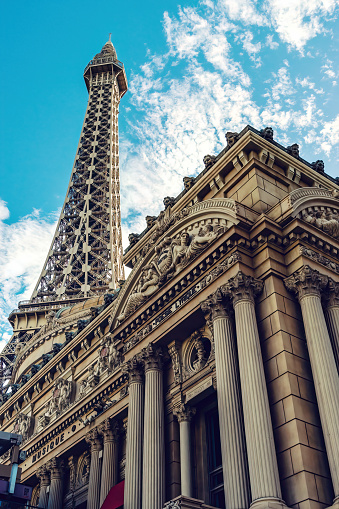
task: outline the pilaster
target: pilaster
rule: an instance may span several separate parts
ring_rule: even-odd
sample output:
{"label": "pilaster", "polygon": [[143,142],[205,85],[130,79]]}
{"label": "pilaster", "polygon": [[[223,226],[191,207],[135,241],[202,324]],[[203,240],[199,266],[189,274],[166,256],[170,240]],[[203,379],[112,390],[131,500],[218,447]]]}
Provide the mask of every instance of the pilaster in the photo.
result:
{"label": "pilaster", "polygon": [[50,473],[50,479],[51,479],[49,495],[48,504],[48,509],[61,509],[63,504],[63,485],[64,463],[57,458],[53,458],[47,462],[46,468]]}
{"label": "pilaster", "polygon": [[40,487],[39,502],[38,507],[43,509],[47,509],[48,505],[48,495],[47,488],[50,484],[50,475],[48,470],[46,464],[38,468],[36,472],[36,477],[39,479],[40,483]]}
{"label": "pilaster", "polygon": [[101,479],[100,502],[100,507],[101,507],[109,491],[118,481],[119,466],[118,449],[118,444],[120,433],[120,427],[117,421],[106,419],[103,424],[99,427],[99,431],[103,438],[103,450],[102,473]]}
{"label": "pilaster", "polygon": [[100,495],[101,471],[101,464],[100,453],[102,449],[102,444],[101,437],[97,428],[95,428],[88,432],[85,438],[86,442],[90,445],[91,458],[89,483],[88,490],[87,509],[99,509]]}
{"label": "pilaster", "polygon": [[184,404],[180,404],[179,407],[174,408],[173,413],[178,419],[180,430],[180,460],[181,482],[181,494],[190,498],[193,494],[192,471],[191,446],[191,435],[190,424],[192,419],[196,412],[196,409]]}

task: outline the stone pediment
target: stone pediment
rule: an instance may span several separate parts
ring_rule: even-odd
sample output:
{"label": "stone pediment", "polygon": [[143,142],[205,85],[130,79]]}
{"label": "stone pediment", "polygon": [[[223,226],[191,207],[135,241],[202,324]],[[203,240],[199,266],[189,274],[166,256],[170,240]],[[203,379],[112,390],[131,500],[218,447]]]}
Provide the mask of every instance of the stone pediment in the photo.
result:
{"label": "stone pediment", "polygon": [[202,201],[184,209],[172,216],[164,217],[162,222],[155,226],[154,231],[148,238],[139,253],[139,259],[119,295],[114,314],[118,322],[122,322],[145,302],[160,290],[162,286],[179,273],[233,225],[238,223],[236,202],[230,199],[221,198]]}

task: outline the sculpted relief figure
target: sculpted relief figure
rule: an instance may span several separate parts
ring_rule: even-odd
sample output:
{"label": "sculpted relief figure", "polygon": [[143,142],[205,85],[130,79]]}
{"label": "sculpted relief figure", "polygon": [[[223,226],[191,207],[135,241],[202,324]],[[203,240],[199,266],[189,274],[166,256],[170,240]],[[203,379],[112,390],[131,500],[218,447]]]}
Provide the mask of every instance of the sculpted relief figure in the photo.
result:
{"label": "sculpted relief figure", "polygon": [[31,423],[31,419],[32,418],[27,415],[23,414],[20,413],[17,417],[15,421],[13,431],[18,434],[22,435],[24,441],[28,436],[29,430]]}
{"label": "sculpted relief figure", "polygon": [[53,415],[57,416],[61,414],[70,404],[71,400],[72,386],[72,382],[60,378],[55,380],[52,392],[52,397],[50,401],[46,404],[43,415],[39,417],[39,427],[44,426],[48,424],[50,420]]}
{"label": "sculpted relief figure", "polygon": [[108,335],[108,336],[101,338],[97,363],[91,366],[91,374],[95,376],[100,376],[106,369],[110,372],[119,366],[121,362],[121,355],[117,348],[116,343],[112,336]]}
{"label": "sculpted relief figure", "polygon": [[225,231],[225,227],[218,225],[214,226],[207,224],[199,230],[196,235],[191,235],[187,232],[183,231],[179,237],[173,238],[167,237],[155,248],[156,254],[151,263],[143,268],[138,282],[133,292],[129,297],[123,313],[118,317],[118,322],[122,321],[139,307],[150,297],[157,292],[163,284],[186,266],[190,261],[201,253],[210,244]]}
{"label": "sculpted relief figure", "polygon": [[305,216],[304,218],[306,221],[320,229],[321,229],[326,233],[332,237],[338,239],[339,237],[339,215],[328,211],[318,211]]}

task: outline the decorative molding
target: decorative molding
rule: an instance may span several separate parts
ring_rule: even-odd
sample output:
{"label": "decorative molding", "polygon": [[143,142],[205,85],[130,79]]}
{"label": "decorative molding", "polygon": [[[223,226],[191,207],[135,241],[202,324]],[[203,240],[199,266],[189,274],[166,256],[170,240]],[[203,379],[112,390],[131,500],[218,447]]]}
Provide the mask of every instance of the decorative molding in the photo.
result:
{"label": "decorative molding", "polygon": [[327,287],[328,283],[328,277],[318,272],[320,271],[312,269],[309,265],[304,265],[290,276],[284,279],[284,283],[287,289],[291,292],[297,294],[299,300],[308,295],[316,295],[320,297],[321,292]]}
{"label": "decorative molding", "polygon": [[172,366],[174,377],[174,384],[178,384],[182,382],[182,368],[180,358],[179,350],[179,346],[176,341],[174,341],[168,345],[168,352],[170,356],[172,364]]}
{"label": "decorative molding", "polygon": [[328,269],[336,273],[337,274],[339,274],[339,264],[336,263],[331,260],[307,247],[303,246],[300,246],[300,252],[303,256],[307,257],[316,262],[324,266]]}
{"label": "decorative molding", "polygon": [[[170,306],[165,309],[162,314],[157,317],[145,327],[137,332],[134,336],[130,337],[124,346],[123,350],[124,354],[146,337],[166,319],[170,315],[178,310],[183,305],[210,284],[231,267],[242,259],[239,252],[235,252],[226,258],[219,264],[212,269],[205,277]],[[173,297],[176,293],[171,290]]]}
{"label": "decorative molding", "polygon": [[313,188],[299,188],[292,191],[289,195],[289,200],[292,207],[299,199],[311,197],[320,198],[333,198],[333,191],[327,189],[321,188],[315,188],[311,187]]}

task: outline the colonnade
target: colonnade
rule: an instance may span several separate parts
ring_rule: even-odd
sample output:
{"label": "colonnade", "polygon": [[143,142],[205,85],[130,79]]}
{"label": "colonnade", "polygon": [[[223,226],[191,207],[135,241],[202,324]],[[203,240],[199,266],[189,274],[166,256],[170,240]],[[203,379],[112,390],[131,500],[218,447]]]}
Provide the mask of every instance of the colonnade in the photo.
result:
{"label": "colonnade", "polygon": [[[87,509],[99,509],[103,503],[109,491],[118,481],[118,442],[120,434],[120,428],[118,422],[112,419],[106,419],[99,427],[95,428],[88,432],[85,438],[90,447],[90,470],[87,499]],[[39,468],[36,474],[40,481],[39,508],[48,509],[62,509],[63,505],[64,485],[64,462],[57,458],[53,458]]]}
{"label": "colonnade", "polygon": [[[254,509],[281,509],[285,504],[282,499],[271,417],[255,309],[255,297],[262,292],[264,283],[240,272],[201,304],[202,313],[213,323],[216,370],[218,407],[226,505],[227,509],[245,509],[250,506]],[[124,369],[129,378],[129,400],[125,479],[124,509],[162,509],[165,501],[164,414],[162,359],[161,349],[150,344],[125,364]],[[339,381],[335,357],[339,357],[339,285],[306,265],[284,280],[286,287],[297,295],[300,302],[322,426],[335,494],[335,503],[339,503]],[[86,437],[91,449],[91,463],[88,494],[88,509],[99,509],[112,485],[118,481],[118,429],[112,420],[106,420],[102,426],[89,432]],[[185,497],[193,497],[190,435],[190,422],[196,410],[182,403],[174,412],[179,422],[180,434],[181,493]],[[55,460],[54,464],[48,464],[38,470],[40,485],[39,507],[50,509],[62,509],[60,480],[63,466]],[[326,289],[327,308],[324,313],[321,298]],[[47,489],[50,484],[48,498]]]}

